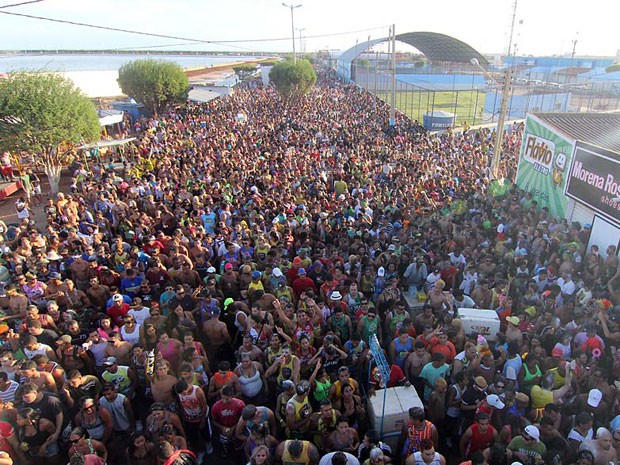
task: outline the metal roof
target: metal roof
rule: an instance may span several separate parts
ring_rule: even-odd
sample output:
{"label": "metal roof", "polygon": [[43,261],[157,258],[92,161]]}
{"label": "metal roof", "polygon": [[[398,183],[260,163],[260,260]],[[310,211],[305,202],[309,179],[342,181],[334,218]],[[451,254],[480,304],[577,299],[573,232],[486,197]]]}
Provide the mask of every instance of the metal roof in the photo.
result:
{"label": "metal roof", "polygon": [[481,65],[489,65],[488,60],[472,47],[465,43],[448,35],[432,32],[412,32],[397,35],[396,39],[414,47],[424,54],[430,61],[434,62],[438,61],[467,63],[469,64],[472,58],[476,58]]}
{"label": "metal roof", "polygon": [[613,151],[617,153],[620,161],[620,113],[535,113],[535,116],[541,120],[548,123],[559,130],[567,136],[577,141],[581,141]]}
{"label": "metal roof", "polygon": [[[488,60],[481,54],[467,44],[457,39],[443,34],[431,32],[412,32],[397,35],[396,39],[414,47],[426,56],[431,62],[436,61],[470,63],[472,58],[476,58],[481,66],[489,66]],[[342,52],[338,58],[337,63],[337,72],[340,77],[346,80],[351,79],[351,63],[362,53],[380,43],[388,41],[388,37],[371,40],[357,43],[356,45]]]}

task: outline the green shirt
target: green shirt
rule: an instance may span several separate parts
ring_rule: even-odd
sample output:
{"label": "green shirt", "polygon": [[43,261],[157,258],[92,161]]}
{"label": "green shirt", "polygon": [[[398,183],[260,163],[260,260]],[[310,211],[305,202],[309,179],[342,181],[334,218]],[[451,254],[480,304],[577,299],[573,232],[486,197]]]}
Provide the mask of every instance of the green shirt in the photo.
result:
{"label": "green shirt", "polygon": [[529,441],[526,442],[521,435],[519,435],[512,439],[507,448],[511,450],[525,454],[528,458],[527,462],[522,465],[535,465],[537,462],[541,464],[546,453],[546,448],[545,444],[541,442]]}

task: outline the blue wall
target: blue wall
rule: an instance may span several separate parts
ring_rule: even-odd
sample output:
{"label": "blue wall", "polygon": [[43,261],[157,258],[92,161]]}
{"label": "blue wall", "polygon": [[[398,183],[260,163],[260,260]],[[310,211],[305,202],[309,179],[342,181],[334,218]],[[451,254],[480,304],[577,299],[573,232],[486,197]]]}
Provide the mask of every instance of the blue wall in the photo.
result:
{"label": "blue wall", "polygon": [[[570,93],[552,93],[550,94],[541,94],[513,95],[508,104],[508,108],[507,119],[517,119],[524,118],[528,112],[566,112],[570,97]],[[484,112],[488,114],[493,114],[496,120],[501,104],[501,94],[494,92],[487,92],[485,101]]]}
{"label": "blue wall", "polygon": [[485,86],[485,79],[483,75],[479,74],[397,74],[396,77],[397,80],[432,90],[469,90]]}
{"label": "blue wall", "polygon": [[508,65],[516,64],[521,65],[525,64],[529,65],[547,67],[580,67],[584,68],[605,67],[612,65],[614,61],[610,58],[576,58],[572,59],[568,57],[536,57],[520,56],[514,57],[510,56],[504,58],[504,63]]}

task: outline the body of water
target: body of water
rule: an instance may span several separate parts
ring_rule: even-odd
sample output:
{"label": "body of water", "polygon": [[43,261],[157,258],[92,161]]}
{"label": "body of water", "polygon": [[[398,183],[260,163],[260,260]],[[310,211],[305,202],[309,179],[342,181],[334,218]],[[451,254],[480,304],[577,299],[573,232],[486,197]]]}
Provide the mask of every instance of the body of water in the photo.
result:
{"label": "body of water", "polygon": [[0,54],[0,72],[7,72],[24,69],[33,70],[46,70],[66,72],[77,71],[116,71],[124,64],[132,60],[150,58],[171,61],[175,62],[184,68],[190,68],[250,60],[257,57],[245,56],[203,56],[164,54],[147,55],[143,54],[45,54],[38,55],[30,54]]}
{"label": "body of water", "polygon": [[[219,56],[206,56],[163,54],[148,55],[142,54],[49,54],[40,55],[28,54],[0,54],[0,73],[21,70],[55,71],[70,79],[88,96],[92,98],[120,96],[122,92],[117,81],[119,67],[133,60],[149,58],[165,60],[174,62],[185,68],[209,67],[215,65],[252,60],[258,57],[229,55]],[[233,86],[236,82],[236,76],[232,75],[223,77],[215,84],[221,86]]]}

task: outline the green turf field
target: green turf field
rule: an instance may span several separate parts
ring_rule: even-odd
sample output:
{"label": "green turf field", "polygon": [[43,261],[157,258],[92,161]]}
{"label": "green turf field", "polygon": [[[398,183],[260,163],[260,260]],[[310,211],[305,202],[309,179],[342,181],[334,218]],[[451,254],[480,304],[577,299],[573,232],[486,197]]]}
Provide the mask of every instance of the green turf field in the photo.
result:
{"label": "green turf field", "polygon": [[[475,124],[481,124],[485,98],[484,92],[468,91],[448,91],[442,92],[438,91],[434,92],[430,91],[398,91],[396,94],[396,106],[398,110],[406,114],[411,118],[422,122],[424,114],[428,111],[439,110],[456,113],[456,117],[457,125],[461,125],[466,121],[471,126]],[[385,92],[378,92],[378,97],[390,103],[390,94]],[[474,122],[474,110],[476,114]]]}

